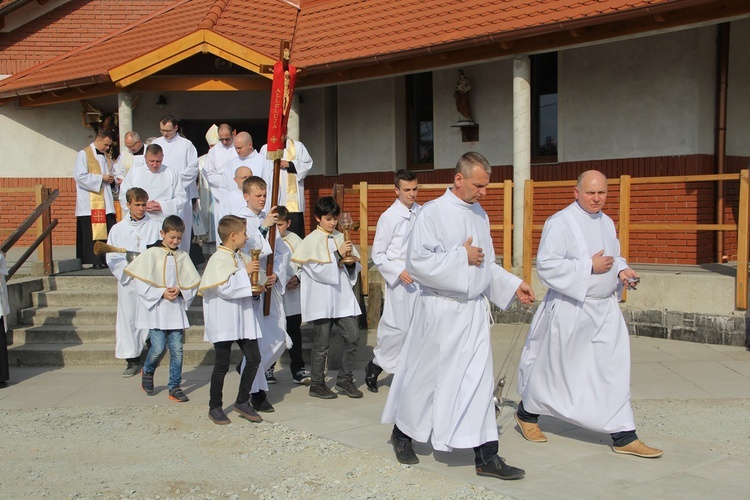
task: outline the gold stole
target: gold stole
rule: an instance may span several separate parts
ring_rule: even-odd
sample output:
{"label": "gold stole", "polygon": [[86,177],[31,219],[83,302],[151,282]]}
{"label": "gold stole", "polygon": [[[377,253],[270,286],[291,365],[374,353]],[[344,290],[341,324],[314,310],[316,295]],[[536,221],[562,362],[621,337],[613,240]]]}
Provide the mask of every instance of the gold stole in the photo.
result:
{"label": "gold stole", "polygon": [[[90,198],[91,223],[92,227],[92,240],[106,240],[108,235],[106,216],[106,207],[104,195],[104,190],[106,188],[102,183],[98,192],[89,192]],[[88,173],[96,175],[102,175],[101,166],[95,154],[89,145],[86,150]]]}
{"label": "gold stole", "polygon": [[[287,173],[286,200],[286,207],[289,212],[299,212],[298,193],[298,189],[296,175],[293,173]],[[294,142],[292,139],[288,139],[284,154],[284,159],[287,161],[293,161],[296,157],[296,150]]]}

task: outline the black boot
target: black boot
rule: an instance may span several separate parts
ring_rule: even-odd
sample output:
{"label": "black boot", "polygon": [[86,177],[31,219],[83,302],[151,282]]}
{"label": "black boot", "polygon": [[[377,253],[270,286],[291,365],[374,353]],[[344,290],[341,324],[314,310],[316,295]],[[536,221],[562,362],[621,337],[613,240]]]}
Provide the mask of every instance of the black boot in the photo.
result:
{"label": "black boot", "polygon": [[503,459],[497,455],[498,445],[498,441],[490,441],[474,448],[475,454],[476,475],[487,477],[492,477],[505,480],[519,479],[525,477],[525,470],[507,465]]}
{"label": "black boot", "polygon": [[377,380],[379,375],[383,370],[371,360],[366,367],[365,383],[369,391],[374,393],[378,393]]}
{"label": "black boot", "polygon": [[419,463],[419,460],[413,449],[412,439],[398,429],[398,428],[395,424],[391,436],[391,442],[397,459],[400,463],[410,465]]}

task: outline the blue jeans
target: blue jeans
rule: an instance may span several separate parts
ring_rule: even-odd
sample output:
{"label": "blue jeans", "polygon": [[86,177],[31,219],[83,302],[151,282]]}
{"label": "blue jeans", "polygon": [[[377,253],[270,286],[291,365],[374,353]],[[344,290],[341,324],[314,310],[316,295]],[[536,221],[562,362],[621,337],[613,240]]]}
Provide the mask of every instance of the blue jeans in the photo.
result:
{"label": "blue jeans", "polygon": [[168,345],[170,356],[170,362],[168,388],[172,389],[180,386],[182,378],[183,352],[183,330],[168,330],[150,329],[149,332],[151,347],[148,352],[143,368],[143,374],[153,374],[162,355]]}

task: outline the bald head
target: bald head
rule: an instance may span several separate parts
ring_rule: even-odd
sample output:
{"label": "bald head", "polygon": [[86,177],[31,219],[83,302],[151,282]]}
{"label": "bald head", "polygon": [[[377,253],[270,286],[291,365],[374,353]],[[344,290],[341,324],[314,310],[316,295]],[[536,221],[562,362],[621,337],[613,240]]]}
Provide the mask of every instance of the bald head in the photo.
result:
{"label": "bald head", "polygon": [[234,180],[240,190],[244,189],[243,188],[243,182],[247,179],[253,175],[253,174],[250,168],[246,166],[239,166],[235,171],[235,175]]}
{"label": "bald head", "polygon": [[594,170],[589,170],[582,173],[578,178],[577,185],[574,190],[575,198],[581,208],[587,212],[593,214],[599,213],[602,209],[606,200],[607,194],[607,179],[605,175],[598,171]]}
{"label": "bald head", "polygon": [[234,139],[234,146],[237,153],[240,158],[246,158],[250,156],[254,151],[252,144],[252,139],[249,133],[245,132],[239,132]]}

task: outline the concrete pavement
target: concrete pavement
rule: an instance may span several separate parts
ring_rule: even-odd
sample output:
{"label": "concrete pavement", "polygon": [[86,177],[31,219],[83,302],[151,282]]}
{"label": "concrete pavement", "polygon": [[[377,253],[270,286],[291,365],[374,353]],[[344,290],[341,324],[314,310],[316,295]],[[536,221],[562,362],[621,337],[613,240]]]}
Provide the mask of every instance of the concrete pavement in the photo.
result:
{"label": "concrete pavement", "polygon": [[[460,449],[451,453],[434,452],[428,444],[415,444],[420,463],[417,467],[518,498],[550,499],[597,498],[744,498],[750,486],[749,432],[739,427],[731,432],[745,449],[745,453],[733,453],[722,446],[691,439],[678,439],[675,432],[658,432],[658,425],[638,434],[649,445],[666,449],[661,459],[651,460],[613,454],[608,435],[586,431],[553,419],[542,418],[541,425],[550,442],[541,444],[525,442],[513,421],[513,406],[518,400],[515,390],[515,370],[527,325],[495,325],[493,329],[494,362],[498,372],[505,365],[509,384],[508,401],[498,419],[501,453],[510,463],[527,470],[526,478],[519,481],[500,481],[476,476],[473,469],[473,451]],[[632,391],[637,423],[639,405],[648,406],[650,400],[693,400],[708,405],[750,399],[750,353],[741,347],[708,345],[632,336]],[[357,382],[366,395],[358,400],[342,397],[329,402],[309,397],[306,387],[294,385],[287,366],[277,368],[278,384],[271,386],[268,399],[276,406],[276,413],[262,415],[267,421],[278,423],[381,456],[386,460],[395,460],[389,442],[390,426],[380,424],[380,415],[386,399],[390,377],[383,378],[379,394],[367,392],[363,383],[363,368],[356,372]],[[170,404],[166,391],[167,370],[161,369],[156,375],[157,395],[146,397],[139,387],[140,377],[124,379],[120,376],[122,366],[92,367],[75,366],[62,368],[16,368],[11,371],[11,385],[0,390],[0,410],[39,408]],[[183,387],[191,398],[190,405],[207,405],[211,367],[185,367]],[[235,385],[237,374],[231,371],[226,382],[228,388]],[[723,425],[734,426],[735,417],[728,415]]]}

